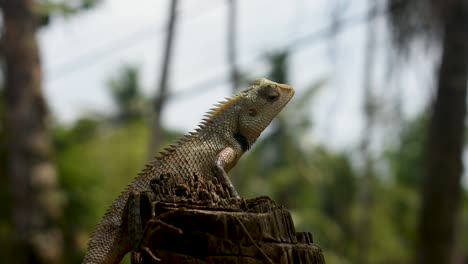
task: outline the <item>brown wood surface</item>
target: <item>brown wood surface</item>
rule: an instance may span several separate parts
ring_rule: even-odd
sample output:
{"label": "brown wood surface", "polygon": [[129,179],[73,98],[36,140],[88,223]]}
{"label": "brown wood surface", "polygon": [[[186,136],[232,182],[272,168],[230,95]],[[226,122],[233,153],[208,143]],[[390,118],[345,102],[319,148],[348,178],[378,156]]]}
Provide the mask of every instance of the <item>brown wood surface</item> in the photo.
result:
{"label": "brown wood surface", "polygon": [[[247,264],[262,263],[303,263],[320,264],[325,263],[321,248],[314,244],[311,233],[296,233],[290,213],[285,209],[278,206],[269,197],[259,197],[254,199],[232,202],[230,206],[202,205],[196,205],[185,199],[174,198],[171,202],[146,202],[142,199],[141,207],[142,217],[147,223],[141,243],[141,247],[147,246],[150,251],[161,260],[157,262],[151,258],[149,253],[141,252],[141,263],[204,263],[243,263]],[[156,215],[152,218],[144,212],[152,212]]]}

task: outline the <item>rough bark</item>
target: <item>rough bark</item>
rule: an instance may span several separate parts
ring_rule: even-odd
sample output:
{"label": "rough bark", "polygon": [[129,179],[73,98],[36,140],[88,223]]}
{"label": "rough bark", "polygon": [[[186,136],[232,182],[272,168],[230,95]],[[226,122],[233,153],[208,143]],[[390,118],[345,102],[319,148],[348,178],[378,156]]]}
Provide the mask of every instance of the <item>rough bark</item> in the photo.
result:
{"label": "rough bark", "polygon": [[468,5],[466,0],[454,0],[444,4],[445,12],[443,22],[443,29],[442,56],[439,71],[437,91],[429,128],[428,140],[425,152],[426,158],[423,188],[423,200],[420,223],[419,263],[429,264],[434,263],[452,263],[452,257],[454,245],[454,231],[460,203],[462,167],[462,157],[465,114],[466,110],[466,93],[468,66]]}
{"label": "rough bark", "polygon": [[176,26],[177,16],[177,10],[178,0],[172,0],[170,6],[170,14],[169,16],[167,33],[162,64],[161,74],[157,89],[157,93],[154,100],[153,106],[154,108],[150,141],[150,147],[149,149],[150,159],[154,157],[161,145],[163,135],[162,120],[162,113],[167,100],[168,90],[168,81],[171,64],[172,52]]}
{"label": "rough bark", "polygon": [[211,181],[199,181],[196,173],[177,180],[167,175],[151,180],[150,189],[140,193],[132,192],[129,198],[128,209],[129,214],[128,228],[130,237],[135,245],[132,254],[132,264],[153,263],[212,263],[242,263],[246,264],[263,263],[299,263],[324,264],[324,258],[320,248],[313,243],[311,233],[296,233],[290,213],[287,210],[278,206],[269,197],[260,197],[248,200],[231,198],[227,193],[227,189],[215,179]]}
{"label": "rough bark", "polygon": [[58,189],[56,171],[51,158],[51,144],[48,133],[47,120],[48,111],[41,90],[41,68],[36,36],[37,21],[34,11],[34,0],[8,0],[2,2],[5,33],[3,41],[4,54],[6,63],[6,81],[5,88],[8,171],[11,188],[15,240],[18,244],[21,254],[17,254],[16,263],[59,263],[62,255],[62,235],[58,225],[58,220],[62,212],[62,206]]}
{"label": "rough bark", "polygon": [[324,264],[325,260],[321,248],[314,244],[311,233],[296,232],[289,212],[285,209],[276,206],[274,202],[267,197],[261,197],[247,200],[238,208],[205,206],[175,203],[156,202],[152,204],[156,216],[149,221],[144,234],[145,245],[162,261],[157,262],[148,254],[142,254],[142,263],[196,263],[200,264],[229,263],[257,264],[264,263],[286,264],[293,263]]}

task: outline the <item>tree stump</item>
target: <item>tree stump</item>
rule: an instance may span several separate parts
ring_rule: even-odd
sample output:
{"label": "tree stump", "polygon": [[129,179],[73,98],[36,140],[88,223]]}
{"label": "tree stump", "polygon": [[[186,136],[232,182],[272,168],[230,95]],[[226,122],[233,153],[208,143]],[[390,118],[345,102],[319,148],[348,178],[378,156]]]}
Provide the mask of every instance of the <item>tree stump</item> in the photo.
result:
{"label": "tree stump", "polygon": [[[230,263],[234,264],[281,263],[300,263],[321,264],[325,263],[321,249],[313,241],[311,233],[302,232],[296,233],[290,213],[285,209],[278,206],[269,197],[262,197],[246,200],[238,200],[222,206],[205,205],[195,204],[191,201],[177,196],[172,196],[172,201],[154,201],[154,198],[142,199],[140,205],[142,222],[146,223],[140,243],[140,249],[144,248],[148,250],[135,253],[133,263],[186,263],[193,264]],[[156,261],[151,254],[162,260]]]}

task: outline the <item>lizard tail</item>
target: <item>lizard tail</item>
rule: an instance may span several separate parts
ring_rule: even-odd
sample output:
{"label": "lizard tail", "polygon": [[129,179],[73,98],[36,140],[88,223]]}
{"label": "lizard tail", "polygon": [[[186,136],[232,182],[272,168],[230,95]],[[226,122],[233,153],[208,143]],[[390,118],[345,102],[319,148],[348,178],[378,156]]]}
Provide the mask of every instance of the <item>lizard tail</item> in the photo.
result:
{"label": "lizard tail", "polygon": [[82,264],[101,264],[120,263],[121,259],[132,249],[128,233],[128,226],[127,218],[123,215],[125,211],[125,205],[128,198],[126,193],[124,192],[119,198],[114,201],[113,205],[109,208],[104,216],[97,226],[89,242],[88,249],[83,261]]}

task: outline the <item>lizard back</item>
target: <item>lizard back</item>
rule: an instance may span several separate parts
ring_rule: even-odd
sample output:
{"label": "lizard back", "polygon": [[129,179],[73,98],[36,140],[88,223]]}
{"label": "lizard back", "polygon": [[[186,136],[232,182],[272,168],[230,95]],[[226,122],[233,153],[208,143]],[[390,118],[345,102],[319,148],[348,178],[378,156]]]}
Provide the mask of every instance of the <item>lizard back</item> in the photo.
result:
{"label": "lizard back", "polygon": [[188,176],[193,176],[203,183],[213,180],[213,163],[218,153],[230,143],[225,140],[225,135],[232,134],[232,128],[236,126],[236,118],[231,117],[240,107],[235,103],[240,101],[235,97],[219,104],[206,114],[204,119],[196,130],[182,137],[173,145],[167,148],[162,152],[147,165],[113,203],[106,212],[93,233],[89,243],[89,249],[82,263],[103,263],[103,255],[108,259],[121,259],[124,255],[115,255],[114,251],[127,253],[132,247],[129,240],[126,219],[126,208],[130,190],[134,190],[139,192],[149,190],[151,181],[165,175],[173,178],[175,184],[183,184]]}
{"label": "lizard back", "polygon": [[[143,192],[150,189],[152,181],[161,177],[171,177],[175,183],[185,183],[188,177],[192,177],[196,182],[190,186],[209,184],[221,175],[223,179],[227,178],[227,172],[235,165],[242,154],[247,151],[273,119],[289,101],[294,94],[294,89],[284,84],[280,84],[264,79],[258,79],[252,86],[233,97],[219,103],[206,114],[204,119],[196,130],[182,137],[176,144],[172,145],[147,165],[113,203],[97,226],[91,237],[83,263],[119,263],[123,256],[132,249],[128,231],[127,204],[131,191]],[[188,191],[197,192],[196,188]],[[231,194],[234,188],[231,183]]]}

